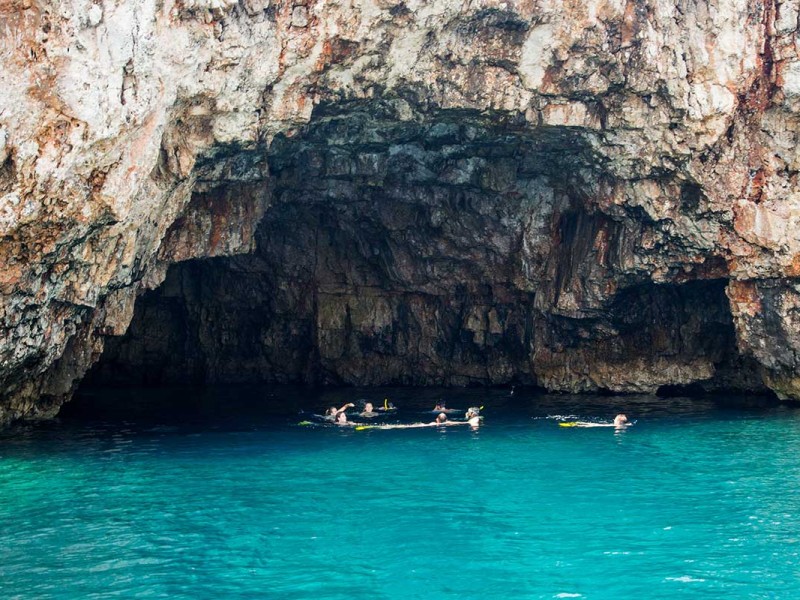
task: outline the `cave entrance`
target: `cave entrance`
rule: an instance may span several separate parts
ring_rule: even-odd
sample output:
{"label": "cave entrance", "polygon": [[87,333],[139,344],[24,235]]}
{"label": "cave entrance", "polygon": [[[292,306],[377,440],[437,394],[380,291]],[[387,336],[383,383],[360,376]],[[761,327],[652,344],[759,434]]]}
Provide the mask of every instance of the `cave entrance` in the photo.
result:
{"label": "cave entrance", "polygon": [[[704,389],[760,389],[754,367],[739,360],[723,279],[654,285],[643,268],[631,269],[643,238],[655,228],[636,212],[605,215],[591,202],[608,180],[583,132],[561,127],[530,128],[503,115],[445,113],[433,119],[410,120],[385,107],[370,105],[320,109],[302,133],[275,138],[269,150],[269,205],[258,223],[253,254],[182,261],[171,266],[162,285],[138,298],[133,321],[125,336],[107,339],[103,355],[87,379],[87,385],[250,382],[338,385],[538,385],[557,391],[667,392],[698,384]],[[238,191],[251,197],[264,182],[238,182]],[[241,222],[229,227],[256,227],[254,222]],[[255,213],[236,212],[245,221]],[[237,194],[224,195],[235,204]]]}
{"label": "cave entrance", "polygon": [[[467,256],[477,245],[472,239],[462,248],[436,249],[451,242],[425,228],[427,206],[408,206],[386,213],[409,221],[401,228],[380,223],[385,207],[380,200],[371,211],[355,203],[336,208],[324,203],[286,203],[269,210],[258,231],[258,250],[252,255],[187,261],[171,267],[162,286],[138,299],[132,324],[125,337],[108,339],[103,357],[89,378],[97,383],[172,383],[249,382],[368,385],[450,385],[534,383],[529,361],[533,318],[533,293],[514,286],[514,262],[484,249],[480,258]],[[470,237],[492,234],[488,227],[464,229]],[[450,225],[460,227],[448,207]]]}

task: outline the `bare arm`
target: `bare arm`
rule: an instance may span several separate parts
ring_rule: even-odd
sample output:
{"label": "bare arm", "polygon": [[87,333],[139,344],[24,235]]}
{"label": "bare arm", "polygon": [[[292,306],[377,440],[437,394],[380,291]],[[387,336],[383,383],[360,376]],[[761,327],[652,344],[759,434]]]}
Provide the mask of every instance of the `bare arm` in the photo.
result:
{"label": "bare arm", "polygon": [[425,423],[403,424],[385,425],[379,426],[376,428],[383,429],[402,429],[413,428],[430,427],[435,426],[440,424],[433,422],[435,423]]}
{"label": "bare arm", "polygon": [[480,426],[481,421],[481,417],[474,417],[470,419],[465,421],[448,421],[443,424],[447,425],[470,425],[474,427]]}

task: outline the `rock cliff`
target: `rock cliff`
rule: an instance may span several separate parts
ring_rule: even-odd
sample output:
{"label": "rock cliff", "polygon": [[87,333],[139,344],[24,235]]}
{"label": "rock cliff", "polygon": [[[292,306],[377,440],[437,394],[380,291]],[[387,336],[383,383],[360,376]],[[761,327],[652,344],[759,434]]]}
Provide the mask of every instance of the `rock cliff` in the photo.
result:
{"label": "rock cliff", "polygon": [[108,345],[94,376],[102,380],[253,380],[364,383],[528,383],[556,390],[655,391],[663,386],[757,389],[764,383],[784,398],[800,399],[800,205],[798,135],[800,131],[800,19],[797,3],[780,0],[543,0],[507,1],[293,0],[7,0],[0,6],[0,421],[53,415]]}

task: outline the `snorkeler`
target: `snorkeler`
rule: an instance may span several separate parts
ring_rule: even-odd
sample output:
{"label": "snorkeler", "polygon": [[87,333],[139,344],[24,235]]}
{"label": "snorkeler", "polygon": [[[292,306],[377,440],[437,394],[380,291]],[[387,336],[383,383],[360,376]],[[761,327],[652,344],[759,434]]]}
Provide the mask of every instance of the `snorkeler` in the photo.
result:
{"label": "snorkeler", "polygon": [[447,422],[450,424],[465,424],[469,425],[474,428],[476,428],[480,426],[482,418],[480,415],[480,409],[476,407],[470,407],[467,411],[465,415],[466,421]]}
{"label": "snorkeler", "polygon": [[380,406],[375,409],[376,410],[380,412],[392,412],[398,409],[394,406],[392,402],[388,401],[388,398],[384,398],[384,404],[381,408]]}
{"label": "snorkeler", "polygon": [[579,427],[584,428],[607,427],[613,427],[617,430],[622,430],[634,424],[629,422],[625,414],[620,413],[616,415],[612,423],[601,423],[591,422],[575,421],[559,422],[559,427]]}

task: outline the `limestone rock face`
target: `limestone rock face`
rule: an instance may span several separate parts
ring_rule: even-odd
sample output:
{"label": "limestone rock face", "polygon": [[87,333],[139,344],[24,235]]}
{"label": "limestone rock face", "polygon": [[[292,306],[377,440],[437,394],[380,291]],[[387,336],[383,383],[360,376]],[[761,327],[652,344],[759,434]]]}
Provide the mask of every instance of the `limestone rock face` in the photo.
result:
{"label": "limestone rock face", "polygon": [[[0,421],[52,415],[110,342],[105,373],[148,362],[141,357],[184,344],[167,378],[206,372],[212,377],[369,383],[531,383],[558,390],[653,391],[663,385],[757,387],[761,379],[785,398],[800,398],[797,313],[800,270],[800,152],[800,18],[796,3],[783,0],[641,0],[405,1],[137,0],[9,0],[0,9]],[[168,304],[185,319],[179,343],[158,325]],[[185,351],[189,339],[202,342],[202,355]]]}

